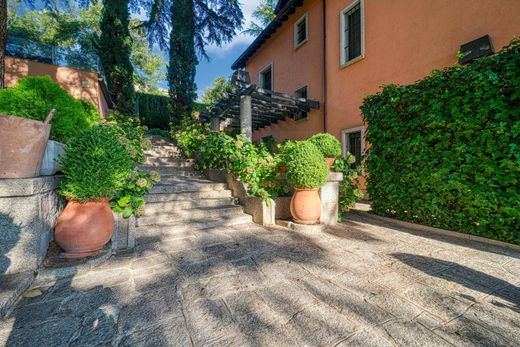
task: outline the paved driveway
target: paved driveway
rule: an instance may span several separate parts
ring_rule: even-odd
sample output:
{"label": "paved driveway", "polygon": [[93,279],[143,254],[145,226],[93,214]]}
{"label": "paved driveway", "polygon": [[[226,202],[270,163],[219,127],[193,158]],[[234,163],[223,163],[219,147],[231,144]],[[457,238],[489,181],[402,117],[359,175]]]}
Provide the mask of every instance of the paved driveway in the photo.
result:
{"label": "paved driveway", "polygon": [[191,238],[164,240],[140,246],[135,252],[115,258],[92,271],[40,288],[43,294],[35,298],[22,300],[9,317],[0,322],[0,345],[19,346],[103,345],[242,346],[248,345],[277,346],[345,346],[349,345],[372,346],[518,345],[520,341],[520,254],[497,247],[387,227],[353,214],[345,224],[318,234],[298,233],[279,228],[266,228],[251,224],[230,228],[199,231]]}

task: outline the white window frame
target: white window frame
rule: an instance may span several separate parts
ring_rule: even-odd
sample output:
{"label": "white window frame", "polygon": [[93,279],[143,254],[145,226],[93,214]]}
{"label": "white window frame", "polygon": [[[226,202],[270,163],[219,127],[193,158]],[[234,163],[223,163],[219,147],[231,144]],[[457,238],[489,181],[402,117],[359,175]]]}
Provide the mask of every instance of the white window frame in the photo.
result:
{"label": "white window frame", "polygon": [[[294,34],[294,48],[296,49],[298,48],[307,42],[309,38],[309,32],[308,27],[309,29],[308,17],[308,13],[306,13],[300,17],[295,23],[293,28]],[[297,42],[298,38],[298,26],[304,19],[305,21],[305,29],[306,37],[303,41],[299,43]]]}
{"label": "white window frame", "polygon": [[[344,68],[357,62],[365,58],[365,19],[364,0],[355,0],[349,5],[340,12],[340,67]],[[361,55],[351,60],[346,61],[345,49],[344,49],[347,38],[345,35],[345,25],[346,27],[345,14],[359,4],[360,5],[361,35]]]}
{"label": "white window frame", "polygon": [[260,87],[265,90],[264,85],[264,81],[265,83],[263,76],[267,69],[268,70],[270,67],[271,71],[271,90],[274,91],[274,70],[273,63],[271,62],[262,68],[259,72],[259,79],[258,79]]}
{"label": "white window frame", "polygon": [[363,158],[365,154],[365,127],[363,126],[359,126],[357,127],[345,129],[341,131],[342,147],[342,154],[344,159],[346,159],[346,156],[347,152],[351,153],[348,148],[348,135],[352,133],[361,132],[361,154]]}
{"label": "white window frame", "polygon": [[[307,99],[309,99],[309,96],[310,88],[308,84],[304,85],[303,85],[296,89],[295,94],[302,89],[305,88],[307,89]],[[307,112],[306,117],[294,121],[297,123],[307,121],[309,118],[309,113],[311,112]]]}

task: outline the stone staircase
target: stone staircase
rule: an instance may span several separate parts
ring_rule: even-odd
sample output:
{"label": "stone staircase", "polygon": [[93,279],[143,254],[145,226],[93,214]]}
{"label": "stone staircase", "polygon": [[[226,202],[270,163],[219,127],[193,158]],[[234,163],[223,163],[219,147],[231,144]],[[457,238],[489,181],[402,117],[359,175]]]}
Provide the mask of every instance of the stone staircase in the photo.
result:
{"label": "stone staircase", "polygon": [[206,179],[199,173],[193,169],[195,162],[191,159],[184,159],[176,146],[168,140],[160,137],[152,137],[153,149],[146,153],[146,160],[141,169],[148,171],[158,171],[161,175],[161,180],[146,197],[147,202],[143,215],[137,219],[136,238],[136,243],[140,244],[158,241],[162,239],[183,238],[193,230],[197,230],[238,225],[252,222],[252,217],[244,213],[242,207],[237,205],[226,184],[213,182]]}

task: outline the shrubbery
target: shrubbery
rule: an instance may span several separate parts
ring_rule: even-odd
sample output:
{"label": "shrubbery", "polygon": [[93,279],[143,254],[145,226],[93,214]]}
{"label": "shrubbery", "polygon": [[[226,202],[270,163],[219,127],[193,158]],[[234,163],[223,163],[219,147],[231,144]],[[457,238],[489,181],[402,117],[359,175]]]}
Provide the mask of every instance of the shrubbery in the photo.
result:
{"label": "shrubbery", "polygon": [[60,193],[68,199],[81,202],[93,201],[103,198],[113,198],[118,191],[122,189],[130,178],[134,168],[134,162],[128,145],[121,141],[120,132],[116,127],[108,126],[98,126],[91,129],[84,130],[70,141],[61,160],[61,169],[67,179],[61,184]]}
{"label": "shrubbery", "polygon": [[297,188],[316,189],[321,188],[327,181],[329,171],[323,155],[317,147],[311,141],[302,141],[295,144],[287,153],[287,177],[290,184]]}
{"label": "shrubbery", "polygon": [[341,154],[341,144],[337,138],[330,134],[326,133],[321,133],[314,135],[307,140],[311,142],[321,151],[325,158],[338,158]]}
{"label": "shrubbery", "polygon": [[43,121],[51,109],[54,108],[58,111],[52,121],[51,135],[51,139],[66,143],[76,134],[81,131],[92,127],[100,118],[94,106],[90,103],[86,101],[76,99],[71,96],[48,76],[32,76],[23,78],[13,87],[0,90],[0,114],[11,115]]}
{"label": "shrubbery", "polygon": [[169,123],[172,121],[170,117],[171,115],[171,109],[169,105],[169,97],[161,95],[142,93],[138,92],[136,95],[138,100],[139,116],[141,123],[151,129],[153,128],[165,130],[169,130]]}
{"label": "shrubbery", "polygon": [[399,87],[394,85],[386,86],[379,94],[367,97],[362,107],[362,112],[368,124],[367,141],[372,144],[368,151],[367,167],[368,171],[368,191],[375,213],[438,227],[453,229],[482,236],[520,244],[520,188],[520,41],[516,40],[497,55],[481,59],[468,66],[454,66],[441,71],[434,71],[432,75],[413,85]]}

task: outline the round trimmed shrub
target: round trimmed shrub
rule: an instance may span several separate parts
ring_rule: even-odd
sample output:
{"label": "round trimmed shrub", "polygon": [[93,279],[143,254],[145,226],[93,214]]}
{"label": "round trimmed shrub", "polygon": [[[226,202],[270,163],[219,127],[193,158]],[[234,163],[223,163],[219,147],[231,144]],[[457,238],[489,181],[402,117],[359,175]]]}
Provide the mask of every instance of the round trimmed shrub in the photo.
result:
{"label": "round trimmed shrub", "polygon": [[68,199],[81,202],[93,201],[104,198],[111,198],[126,185],[131,176],[135,163],[130,152],[129,147],[121,138],[121,131],[114,126],[97,126],[92,129],[84,130],[71,140],[66,148],[64,156],[60,158],[61,169],[66,178],[60,187],[60,193]]}
{"label": "round trimmed shrub", "polygon": [[319,133],[309,138],[308,141],[312,142],[322,153],[326,158],[338,158],[341,154],[341,144],[337,138],[330,134],[326,133]]}
{"label": "round trimmed shrub", "polygon": [[57,111],[51,123],[51,139],[66,143],[79,131],[90,128],[101,119],[94,105],[84,100],[77,100],[70,95],[48,76],[30,76],[20,79],[14,87],[0,90],[0,114],[17,116],[42,121],[45,119],[51,109],[55,108]]}
{"label": "round trimmed shrub", "polygon": [[321,188],[326,182],[328,177],[329,171],[323,155],[313,143],[308,141],[304,141],[300,142],[297,142],[288,152],[286,156],[287,160],[287,174],[288,180],[295,188],[317,189]]}

